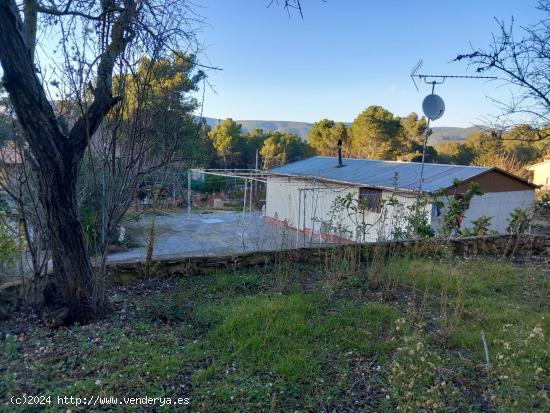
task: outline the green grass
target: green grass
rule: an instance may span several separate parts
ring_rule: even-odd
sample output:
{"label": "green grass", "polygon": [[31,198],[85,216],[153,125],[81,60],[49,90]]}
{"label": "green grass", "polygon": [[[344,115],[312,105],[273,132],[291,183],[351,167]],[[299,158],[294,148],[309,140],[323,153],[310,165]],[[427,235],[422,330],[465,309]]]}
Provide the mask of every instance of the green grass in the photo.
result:
{"label": "green grass", "polygon": [[[0,400],[21,394],[36,395],[190,397],[191,403],[184,411],[220,412],[249,411],[410,411],[544,411],[548,410],[550,310],[548,299],[550,288],[548,272],[527,265],[521,266],[494,260],[440,260],[393,258],[373,274],[369,268],[340,275],[314,265],[285,265],[288,275],[279,280],[280,266],[158,281],[115,292],[112,314],[94,324],[49,332],[36,324],[26,325],[24,334],[10,335],[0,341]],[[487,367],[481,337],[482,329],[487,340],[491,364]],[[60,407],[54,404],[47,409],[19,409],[23,411],[61,411]],[[134,406],[131,411],[151,411],[151,407]],[[18,409],[1,403],[0,410],[13,411]],[[391,282],[371,283],[373,276]],[[172,411],[157,405],[155,411]]]}
{"label": "green grass", "polygon": [[215,327],[196,346],[194,353],[197,360],[212,361],[193,375],[194,384],[202,396],[202,404],[209,406],[210,411],[218,411],[230,400],[234,400],[234,408],[241,410],[260,402],[262,406],[284,405],[289,409],[301,404],[306,408],[314,409],[319,403],[328,404],[344,390],[349,381],[352,364],[350,357],[354,353],[386,360],[394,345],[386,341],[393,322],[399,314],[395,308],[384,304],[355,302],[351,305],[316,301],[314,295],[294,294],[286,296],[251,296],[235,301],[228,305],[212,305],[202,309],[216,322]]}

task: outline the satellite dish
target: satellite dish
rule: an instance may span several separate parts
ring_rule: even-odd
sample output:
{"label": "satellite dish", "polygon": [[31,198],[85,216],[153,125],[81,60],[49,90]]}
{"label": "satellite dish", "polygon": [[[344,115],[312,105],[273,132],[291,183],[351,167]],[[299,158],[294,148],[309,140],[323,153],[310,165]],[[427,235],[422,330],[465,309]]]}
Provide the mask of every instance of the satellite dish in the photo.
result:
{"label": "satellite dish", "polygon": [[442,117],[444,113],[445,109],[445,105],[443,99],[439,96],[435,94],[430,94],[424,98],[422,105],[422,110],[426,117],[433,121],[438,119]]}

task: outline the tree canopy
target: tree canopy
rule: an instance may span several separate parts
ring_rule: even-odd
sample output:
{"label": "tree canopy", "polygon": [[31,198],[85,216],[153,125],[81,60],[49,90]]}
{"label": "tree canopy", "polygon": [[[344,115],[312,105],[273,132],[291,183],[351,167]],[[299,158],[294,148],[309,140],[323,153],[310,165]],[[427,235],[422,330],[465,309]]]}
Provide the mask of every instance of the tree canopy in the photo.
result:
{"label": "tree canopy", "polygon": [[399,151],[400,147],[399,134],[401,127],[399,119],[395,118],[392,113],[380,106],[368,106],[353,122],[351,126],[351,145],[352,151],[356,156],[371,159],[394,159]]}
{"label": "tree canopy", "polygon": [[238,148],[238,142],[242,135],[242,125],[238,124],[232,119],[228,118],[214,127],[209,133],[209,136],[213,143],[219,157],[223,158],[224,167],[226,168],[234,163],[237,159],[239,155]]}
{"label": "tree canopy", "polygon": [[282,165],[289,162],[293,162],[313,155],[313,151],[309,145],[303,142],[299,136],[289,133],[283,133],[275,131],[268,133],[261,149],[260,153],[263,159],[264,165],[266,169]]}
{"label": "tree canopy", "polygon": [[337,150],[336,146],[338,141],[341,140],[345,148],[349,150],[349,139],[348,130],[345,124],[341,123],[337,123],[332,120],[324,119],[314,123],[314,124],[308,135],[307,141],[317,155],[330,156],[334,156],[337,154]]}

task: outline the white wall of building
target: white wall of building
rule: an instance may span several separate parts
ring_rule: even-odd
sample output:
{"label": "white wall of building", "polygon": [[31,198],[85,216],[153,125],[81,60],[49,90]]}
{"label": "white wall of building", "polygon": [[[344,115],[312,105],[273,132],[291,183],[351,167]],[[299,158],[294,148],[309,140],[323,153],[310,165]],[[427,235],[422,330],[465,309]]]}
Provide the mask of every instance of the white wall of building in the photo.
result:
{"label": "white wall of building", "polygon": [[[393,228],[404,226],[404,214],[408,213],[407,206],[412,205],[415,200],[414,195],[395,194],[400,207],[387,206],[379,213],[369,211],[362,215],[351,215],[346,211],[340,211],[339,216],[335,216],[331,209],[335,201],[339,196],[344,197],[349,193],[353,194],[354,200],[359,198],[359,187],[336,184],[313,180],[283,177],[269,177],[267,186],[266,203],[266,216],[281,221],[285,221],[291,227],[318,233],[322,231],[322,221],[328,221],[332,219],[350,232],[346,236],[342,233],[337,234],[356,241],[359,236],[363,237],[363,233],[357,234],[357,226],[364,223],[366,231],[363,241],[373,241],[390,238]],[[382,199],[389,199],[393,193],[389,191],[382,191]]]}
{"label": "white wall of building", "polygon": [[524,191],[514,191],[486,193],[480,196],[475,196],[472,200],[470,206],[465,215],[462,225],[463,228],[473,227],[471,222],[484,215],[492,217],[490,229],[495,230],[500,233],[505,233],[509,223],[508,220],[512,211],[518,208],[525,209],[532,207],[535,200],[535,190],[528,190]]}
{"label": "white wall of building", "polygon": [[[281,221],[285,221],[290,226],[301,230],[308,229],[318,232],[321,224],[315,221],[319,220],[328,218],[331,205],[338,196],[343,196],[351,192],[356,197],[358,193],[358,187],[334,184],[329,184],[324,182],[283,177],[269,177],[267,181],[266,206],[266,216]],[[346,216],[341,223],[348,226],[352,225],[352,221]]]}
{"label": "white wall of building", "polygon": [[550,188],[550,160],[548,160],[532,166],[527,169],[534,171],[533,182],[534,184],[543,186],[545,188]]}
{"label": "white wall of building", "polygon": [[[336,198],[352,193],[355,200],[359,198],[359,187],[304,179],[284,177],[268,177],[266,203],[266,216],[281,221],[285,221],[290,227],[308,231],[318,234],[322,228],[321,221],[333,219],[351,232],[344,237],[353,240],[357,240],[357,225],[365,221],[367,228],[367,232],[364,241],[374,241],[391,238],[396,228],[405,228],[407,214],[411,211],[407,208],[414,204],[416,197],[412,194],[398,193],[394,195],[397,200],[397,206],[388,205],[379,213],[369,211],[363,216],[349,216],[347,212],[341,212],[338,218],[330,210]],[[462,228],[473,227],[472,221],[483,215],[492,217],[491,228],[501,233],[506,231],[511,212],[517,208],[525,209],[532,206],[535,198],[534,190],[488,193],[474,197],[462,223]],[[440,218],[431,204],[426,209],[428,220],[436,230],[440,224]],[[392,195],[392,191],[383,191],[382,198],[388,200]]]}

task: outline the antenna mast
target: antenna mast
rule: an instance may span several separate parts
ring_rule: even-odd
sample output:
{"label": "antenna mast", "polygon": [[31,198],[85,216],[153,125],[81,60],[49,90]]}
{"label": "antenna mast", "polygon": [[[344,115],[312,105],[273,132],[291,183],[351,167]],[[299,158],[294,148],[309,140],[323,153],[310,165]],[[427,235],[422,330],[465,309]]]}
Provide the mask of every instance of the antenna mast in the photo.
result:
{"label": "antenna mast", "polygon": [[440,97],[434,94],[435,86],[443,84],[448,79],[479,79],[496,80],[498,77],[490,76],[476,76],[466,75],[422,74],[418,73],[423,65],[423,61],[421,58],[411,71],[410,76],[417,91],[419,92],[419,88],[415,79],[419,79],[432,86],[431,91],[431,95],[429,95],[424,99],[423,106],[424,113],[428,120],[423,143],[422,157],[421,172],[418,190],[419,196],[422,192],[423,176],[427,143],[430,132],[430,121],[438,119],[442,115],[442,111],[436,118],[427,114],[424,106],[424,101],[425,103],[430,96],[441,100],[442,110],[444,110],[444,104]]}

